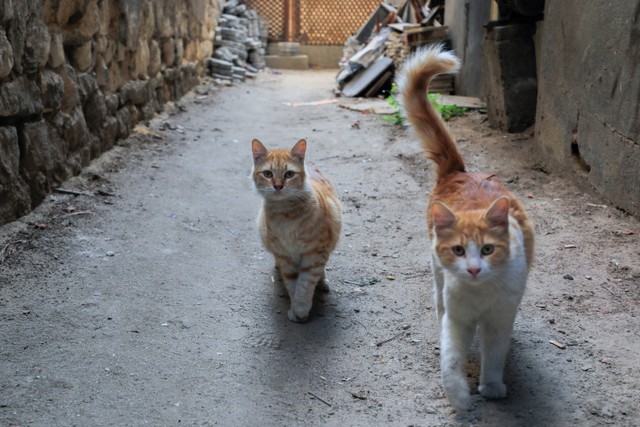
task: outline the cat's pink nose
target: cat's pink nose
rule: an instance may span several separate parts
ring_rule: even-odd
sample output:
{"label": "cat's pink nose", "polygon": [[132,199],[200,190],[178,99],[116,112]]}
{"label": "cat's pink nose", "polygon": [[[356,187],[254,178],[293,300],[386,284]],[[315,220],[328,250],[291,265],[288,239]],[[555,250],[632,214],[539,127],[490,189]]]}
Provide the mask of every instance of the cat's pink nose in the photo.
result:
{"label": "cat's pink nose", "polygon": [[479,268],[468,268],[467,271],[473,276],[471,277],[476,277],[479,273],[482,270]]}
{"label": "cat's pink nose", "polygon": [[275,184],[273,185],[276,190],[279,191],[283,188],[283,185],[281,184],[277,185],[279,184]]}

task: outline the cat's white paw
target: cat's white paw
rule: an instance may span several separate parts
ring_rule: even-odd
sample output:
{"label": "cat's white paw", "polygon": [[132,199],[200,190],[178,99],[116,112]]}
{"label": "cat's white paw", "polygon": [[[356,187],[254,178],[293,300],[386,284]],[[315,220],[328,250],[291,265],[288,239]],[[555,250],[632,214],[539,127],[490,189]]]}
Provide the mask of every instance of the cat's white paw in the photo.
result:
{"label": "cat's white paw", "polygon": [[491,399],[501,399],[506,397],[507,393],[507,386],[503,383],[490,383],[484,384],[479,385],[478,390],[481,395],[486,398]]}
{"label": "cat's white paw", "polygon": [[472,406],[472,400],[470,395],[453,394],[451,395],[447,394],[447,398],[453,407],[458,410],[470,410]]}
{"label": "cat's white paw", "polygon": [[467,410],[471,408],[472,402],[468,386],[463,378],[447,378],[444,382],[445,393],[449,401],[456,409]]}
{"label": "cat's white paw", "polygon": [[301,301],[297,298],[293,298],[291,302],[290,308],[288,312],[288,316],[291,321],[299,323],[307,322],[312,306],[312,300],[308,301]]}
{"label": "cat's white paw", "polygon": [[308,319],[308,313],[300,316],[296,314],[292,307],[288,311],[288,317],[290,321],[297,323],[305,323]]}

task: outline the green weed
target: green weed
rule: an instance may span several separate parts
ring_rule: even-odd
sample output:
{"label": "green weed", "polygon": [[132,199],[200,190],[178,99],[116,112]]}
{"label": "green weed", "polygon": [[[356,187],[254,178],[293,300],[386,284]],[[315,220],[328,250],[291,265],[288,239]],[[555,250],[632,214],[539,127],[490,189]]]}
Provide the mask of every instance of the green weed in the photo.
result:
{"label": "green weed", "polygon": [[[446,122],[453,117],[462,116],[467,113],[467,108],[454,105],[443,105],[438,102],[440,95],[439,93],[426,94],[431,103]],[[391,115],[387,115],[383,116],[384,119],[392,124],[397,126],[404,125],[406,121],[406,116],[405,118],[396,97],[397,95],[397,86],[395,82],[392,85],[391,91],[389,95],[386,99],[389,105],[396,109],[395,113]]]}
{"label": "green weed", "polygon": [[451,117],[462,116],[467,113],[467,108],[463,107],[459,107],[456,105],[443,105],[438,102],[440,95],[439,93],[433,93],[427,95],[431,103],[437,111],[438,111],[445,121],[448,121]]}
{"label": "green weed", "polygon": [[401,108],[396,98],[397,90],[397,85],[393,81],[391,90],[389,95],[386,99],[387,103],[397,111],[391,115],[387,115],[383,116],[384,120],[388,121],[395,126],[400,126],[405,124],[406,120],[404,116]]}

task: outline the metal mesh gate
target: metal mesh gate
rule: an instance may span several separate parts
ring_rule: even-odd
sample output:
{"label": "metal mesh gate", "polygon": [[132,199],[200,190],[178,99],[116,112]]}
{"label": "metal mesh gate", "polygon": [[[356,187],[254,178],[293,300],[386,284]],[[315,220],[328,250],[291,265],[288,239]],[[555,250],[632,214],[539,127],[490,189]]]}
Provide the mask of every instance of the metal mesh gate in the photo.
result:
{"label": "metal mesh gate", "polygon": [[301,43],[313,45],[343,45],[349,36],[361,27],[380,3],[380,0],[357,0],[353,1],[343,0],[326,0],[322,1],[312,0],[300,0],[300,26],[299,34]]}
{"label": "metal mesh gate", "polygon": [[[269,20],[269,38],[273,41],[285,41],[287,32],[289,29],[293,40],[310,45],[343,45],[347,37],[359,29],[381,2],[380,0],[293,0],[293,11],[290,11],[291,17],[287,21],[287,0],[245,0],[245,4],[250,8],[256,9],[261,15]],[[294,28],[287,28],[288,25]]]}
{"label": "metal mesh gate", "polygon": [[248,8],[257,10],[260,15],[269,21],[269,39],[272,40],[281,41],[285,40],[285,0],[245,0],[244,2]]}

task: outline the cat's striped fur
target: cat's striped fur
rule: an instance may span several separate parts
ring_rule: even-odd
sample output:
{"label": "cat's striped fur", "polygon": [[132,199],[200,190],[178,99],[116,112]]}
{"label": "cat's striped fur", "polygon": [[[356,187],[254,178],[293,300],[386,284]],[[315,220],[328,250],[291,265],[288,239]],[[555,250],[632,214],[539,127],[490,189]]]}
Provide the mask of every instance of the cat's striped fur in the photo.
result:
{"label": "cat's striped fur", "polygon": [[489,398],[501,398],[506,396],[506,387],[503,381],[503,370],[517,308],[524,293],[528,271],[533,258],[534,238],[533,228],[526,216],[523,205],[493,175],[467,172],[461,155],[443,120],[431,105],[426,96],[427,85],[436,74],[458,70],[459,60],[450,52],[445,52],[439,44],[418,51],[406,62],[398,80],[403,105],[409,120],[417,132],[427,156],[436,164],[437,183],[431,193],[427,219],[432,249],[432,262],[435,286],[435,296],[441,336],[441,374],[446,395],[456,408],[470,408],[471,402],[464,366],[468,350],[477,328],[480,336],[481,368],[479,391],[482,396]]}
{"label": "cat's striped fur", "polygon": [[307,320],[312,306],[313,297],[316,286],[328,291],[325,275],[325,266],[338,241],[341,227],[341,207],[337,194],[328,179],[321,174],[319,170],[305,167],[306,142],[303,138],[295,144],[291,150],[281,149],[268,150],[259,140],[253,139],[252,146],[254,164],[252,175],[256,188],[265,200],[258,218],[258,227],[262,241],[266,249],[274,255],[276,267],[291,299],[291,305],[288,314],[290,321],[303,322]]}

